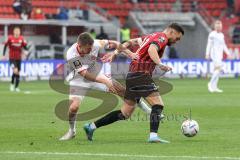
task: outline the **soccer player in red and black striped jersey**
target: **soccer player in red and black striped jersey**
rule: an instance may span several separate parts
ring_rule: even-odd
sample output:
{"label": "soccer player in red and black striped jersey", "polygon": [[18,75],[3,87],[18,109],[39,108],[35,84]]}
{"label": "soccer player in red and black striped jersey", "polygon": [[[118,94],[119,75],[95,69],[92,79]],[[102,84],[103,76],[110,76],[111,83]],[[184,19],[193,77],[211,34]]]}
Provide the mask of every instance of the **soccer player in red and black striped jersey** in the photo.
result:
{"label": "soccer player in red and black striped jersey", "polygon": [[13,70],[12,78],[11,80],[10,91],[14,91],[14,90],[18,92],[21,90],[18,88],[20,80],[20,76],[21,64],[22,50],[23,48],[27,50],[27,45],[26,41],[22,35],[21,36],[21,31],[19,27],[15,27],[13,30],[13,35],[10,35],[5,43],[3,52],[3,56],[5,56],[6,50],[8,46],[9,50],[9,61],[11,66]]}
{"label": "soccer player in red and black striped jersey", "polygon": [[[169,143],[169,141],[162,139],[158,136],[158,130],[159,126],[160,116],[164,107],[164,103],[152,78],[152,74],[156,66],[166,72],[171,70],[171,68],[161,63],[161,58],[163,54],[164,50],[167,45],[171,45],[175,43],[181,39],[184,34],[184,30],[180,25],[176,23],[172,23],[162,32],[158,32],[148,35],[143,38],[139,38],[131,40],[123,45],[127,47],[131,44],[138,43],[138,45],[140,41],[140,46],[136,53],[139,58],[132,61],[129,67],[129,71],[127,75],[126,84],[126,90],[124,98],[124,103],[121,110],[112,111],[112,112],[92,123],[86,124],[84,128],[86,133],[89,140],[92,140],[93,133],[95,129],[112,123],[120,120],[124,120],[130,117],[133,112],[134,112],[136,103],[139,98],[144,97],[149,103],[153,107],[150,116],[150,129],[149,142]],[[132,51],[128,50],[126,53],[128,52],[128,54]],[[111,61],[112,56],[109,60]]]}

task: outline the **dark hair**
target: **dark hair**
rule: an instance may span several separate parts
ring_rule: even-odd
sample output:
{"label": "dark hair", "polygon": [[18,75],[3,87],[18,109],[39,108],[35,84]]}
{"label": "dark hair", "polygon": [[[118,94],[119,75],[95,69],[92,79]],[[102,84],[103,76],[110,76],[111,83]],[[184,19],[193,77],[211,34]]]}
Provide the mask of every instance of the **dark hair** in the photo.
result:
{"label": "dark hair", "polygon": [[77,39],[77,43],[83,45],[91,45],[95,42],[94,41],[91,35],[87,32],[84,32],[80,34]]}
{"label": "dark hair", "polygon": [[182,27],[182,26],[177,23],[172,23],[167,27],[170,28],[171,28],[177,31],[177,32],[181,32],[182,34],[183,35],[184,35],[184,31]]}

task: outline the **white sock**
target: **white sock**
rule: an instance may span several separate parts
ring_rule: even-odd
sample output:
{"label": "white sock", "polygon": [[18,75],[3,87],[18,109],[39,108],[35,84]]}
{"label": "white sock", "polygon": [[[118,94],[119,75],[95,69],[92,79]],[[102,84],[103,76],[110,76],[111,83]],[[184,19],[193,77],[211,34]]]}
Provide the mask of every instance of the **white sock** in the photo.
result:
{"label": "white sock", "polygon": [[69,128],[72,132],[76,132],[76,120],[77,114],[75,113],[69,113],[69,124],[70,128]]}
{"label": "white sock", "polygon": [[214,87],[215,89],[218,88],[218,83],[220,74],[219,72],[216,76],[214,83]]}
{"label": "white sock", "polygon": [[158,135],[158,134],[154,132],[150,132],[150,138],[157,137]]}
{"label": "white sock", "polygon": [[151,111],[151,108],[144,102],[142,98],[141,98],[138,104],[137,104],[139,108],[145,112],[150,115]]}
{"label": "white sock", "polygon": [[214,90],[215,88],[216,90],[215,86],[216,88],[216,80],[218,77],[220,72],[218,71],[220,70],[215,70],[213,73],[212,77],[211,78],[210,83]]}
{"label": "white sock", "polygon": [[96,126],[94,122],[93,121],[90,125],[91,129],[95,130],[96,128]]}

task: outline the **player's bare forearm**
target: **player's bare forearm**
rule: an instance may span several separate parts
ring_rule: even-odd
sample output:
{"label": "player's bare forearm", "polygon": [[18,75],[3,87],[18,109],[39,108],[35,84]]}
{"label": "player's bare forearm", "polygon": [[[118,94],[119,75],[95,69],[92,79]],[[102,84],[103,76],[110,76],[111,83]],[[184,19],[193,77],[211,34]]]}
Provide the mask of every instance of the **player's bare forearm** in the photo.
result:
{"label": "player's bare forearm", "polygon": [[116,55],[122,52],[123,52],[124,55],[128,55],[134,53],[132,52],[127,48],[138,45],[141,45],[139,44],[141,40],[140,39],[142,38],[134,38],[136,39],[131,39],[128,41],[127,41],[122,44],[119,44],[121,45],[117,48],[116,49],[114,52],[115,56]]}
{"label": "player's bare forearm", "polygon": [[107,46],[107,48],[114,49],[120,49],[121,45],[121,43],[113,40],[109,40]]}
{"label": "player's bare forearm", "polygon": [[162,62],[161,61],[158,54],[157,47],[156,48],[155,44],[151,44],[148,50],[149,55],[150,57],[156,65],[158,65]]}
{"label": "player's bare forearm", "polygon": [[133,38],[135,39],[130,39],[130,40],[124,43],[123,44],[124,47],[128,48],[132,46],[139,46],[142,42],[141,38]]}
{"label": "player's bare forearm", "polygon": [[90,81],[95,82],[101,83],[105,84],[107,79],[105,76],[98,76],[87,71],[88,70],[85,70],[78,72],[81,76]]}
{"label": "player's bare forearm", "polygon": [[157,45],[156,47],[155,44],[151,44],[148,50],[149,55],[150,57],[156,65],[158,65],[160,68],[161,69],[167,72],[171,70],[172,70],[172,68],[161,63],[161,59],[159,57],[157,49]]}

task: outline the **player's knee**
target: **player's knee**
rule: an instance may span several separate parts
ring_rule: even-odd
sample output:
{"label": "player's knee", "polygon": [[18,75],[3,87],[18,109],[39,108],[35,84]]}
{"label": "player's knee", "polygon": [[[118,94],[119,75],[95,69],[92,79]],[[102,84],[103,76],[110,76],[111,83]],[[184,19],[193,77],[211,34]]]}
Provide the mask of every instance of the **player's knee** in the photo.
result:
{"label": "player's knee", "polygon": [[118,95],[121,97],[124,97],[125,93],[125,89],[118,91]]}
{"label": "player's knee", "polygon": [[18,69],[16,68],[13,69],[14,74],[18,75],[19,73]]}
{"label": "player's knee", "polygon": [[164,106],[160,104],[156,104],[152,106],[152,114],[155,114],[160,115],[164,107]]}
{"label": "player's knee", "polygon": [[130,117],[128,113],[124,113],[121,111],[122,112],[118,115],[120,120],[125,120],[129,118]]}
{"label": "player's knee", "polygon": [[129,119],[131,116],[132,112],[128,111],[121,110],[121,116],[124,117],[124,121],[126,119]]}
{"label": "player's knee", "polygon": [[71,105],[69,109],[70,112],[74,113],[78,111],[79,106],[72,104]]}
{"label": "player's knee", "polygon": [[70,112],[77,112],[80,104],[80,101],[76,100],[73,100],[69,108]]}

